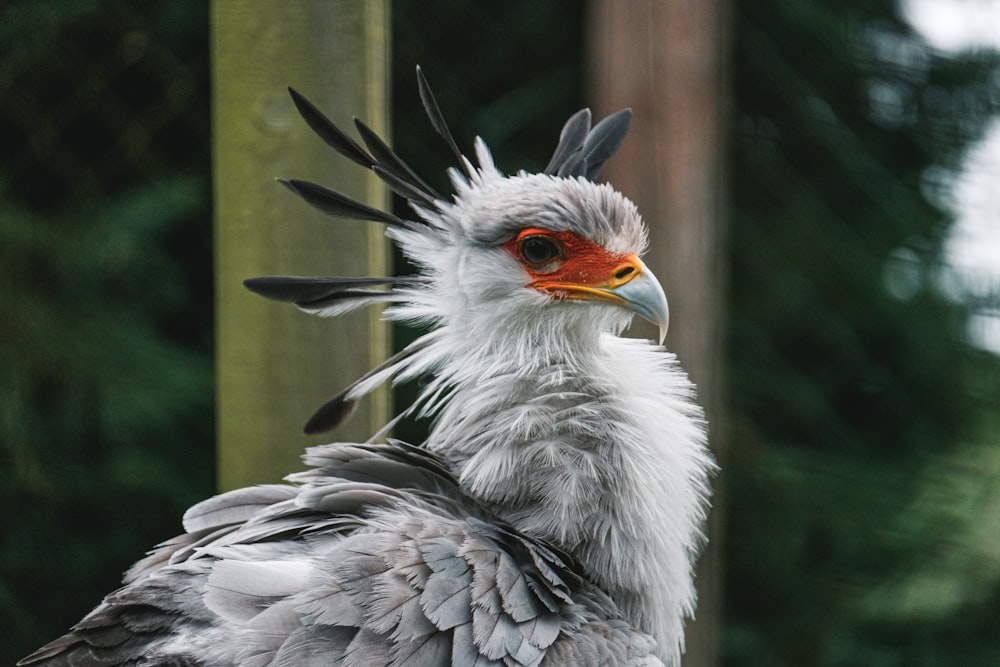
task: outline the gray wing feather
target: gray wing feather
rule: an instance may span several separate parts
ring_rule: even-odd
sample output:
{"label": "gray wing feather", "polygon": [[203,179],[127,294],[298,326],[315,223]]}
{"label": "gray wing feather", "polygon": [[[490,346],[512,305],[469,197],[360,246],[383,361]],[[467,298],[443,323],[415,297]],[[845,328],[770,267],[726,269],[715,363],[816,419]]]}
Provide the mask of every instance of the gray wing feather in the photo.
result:
{"label": "gray wing feather", "polygon": [[353,481],[368,481],[399,489],[415,489],[440,494],[456,490],[458,483],[451,471],[436,458],[425,450],[400,441],[390,441],[389,445],[340,444],[336,447],[318,447],[309,449],[303,460],[314,469],[289,476],[289,480],[305,483],[331,477],[335,477]]}
{"label": "gray wing feather", "polygon": [[511,556],[505,553],[500,553],[497,570],[497,585],[500,595],[503,610],[518,623],[526,621],[536,617],[544,611],[539,603],[538,598],[528,584],[525,573],[520,564],[515,562]]}
{"label": "gray wing feather", "polygon": [[196,504],[186,511],[182,520],[184,529],[190,534],[201,530],[245,522],[260,511],[276,503],[293,498],[297,495],[298,489],[288,485],[271,484],[244,488],[224,493]]}
{"label": "gray wing feather", "polygon": [[398,494],[382,485],[358,482],[338,482],[333,484],[303,490],[299,495],[297,504],[301,507],[321,513],[357,515],[377,507],[389,507],[399,502],[400,498]]}
{"label": "gray wing feather", "polygon": [[323,629],[299,627],[281,645],[269,663],[269,667],[328,667],[332,664],[340,664],[350,645],[359,633],[356,628],[332,627]]}
{"label": "gray wing feather", "polygon": [[503,661],[488,658],[479,651],[474,641],[472,623],[467,623],[457,627],[453,630],[452,645],[452,667],[499,667],[503,665]]}
{"label": "gray wing feather", "polygon": [[395,570],[407,580],[408,584],[418,591],[422,591],[432,572],[431,568],[423,560],[416,541],[408,540],[399,545],[395,560],[397,564]]}
{"label": "gray wing feather", "polygon": [[308,625],[313,626],[325,625],[332,626],[341,625],[356,628],[361,627],[365,621],[365,614],[363,609],[354,598],[350,592],[345,590],[336,582],[328,581],[325,586],[305,596],[303,600],[299,605],[299,611]]}
{"label": "gray wing feather", "polygon": [[593,620],[566,634],[553,644],[541,663],[542,667],[560,667],[564,665],[573,665],[583,667],[600,667],[611,664],[626,667],[663,667],[663,663],[653,655],[654,642],[649,636],[635,631],[622,620]]}
{"label": "gray wing feather", "polygon": [[389,636],[398,627],[415,627],[419,625],[417,618],[423,620],[422,632],[433,632],[432,624],[427,623],[420,601],[420,590],[414,588],[403,574],[391,570],[372,587],[372,597],[366,621],[368,626],[375,632]]}
{"label": "gray wing feather", "polygon": [[385,636],[364,628],[356,632],[355,636],[344,655],[344,667],[371,667],[391,664],[391,643]]}
{"label": "gray wing feather", "polygon": [[454,565],[434,572],[430,575],[425,588],[420,597],[421,606],[430,621],[440,630],[450,630],[457,626],[470,621],[470,594],[471,574],[467,565],[461,558],[453,558]]}
{"label": "gray wing feather", "polygon": [[517,647],[509,649],[510,656],[508,661],[512,661],[516,664],[529,666],[533,667],[539,664],[544,655],[544,651],[533,645],[529,642],[522,631]]}
{"label": "gray wing feather", "polygon": [[432,633],[406,641],[396,642],[392,647],[391,652],[392,660],[391,664],[395,667],[419,667],[444,666],[452,664],[451,649],[451,637],[446,633]]}
{"label": "gray wing feather", "polygon": [[29,656],[23,664],[110,666],[140,662],[196,665],[220,654],[252,667],[306,665],[457,665],[636,664],[653,650],[650,640],[622,623],[614,603],[575,572],[559,552],[512,531],[462,494],[447,467],[423,449],[396,443],[328,445],[310,450],[306,458],[316,468],[290,477],[291,485],[271,485],[230,492],[195,506],[185,515],[185,525],[195,531],[165,544],[126,586],[111,594],[69,634]]}
{"label": "gray wing feather", "polygon": [[196,504],[185,512],[182,522],[187,532],[157,545],[148,555],[129,568],[122,580],[126,585],[149,575],[165,565],[184,562],[209,545],[218,546],[226,543],[226,535],[237,530],[240,526],[285,504],[295,498],[300,490],[293,486],[273,484],[255,486],[224,493]]}
{"label": "gray wing feather", "polygon": [[245,625],[245,630],[240,633],[241,643],[236,663],[244,667],[266,667],[271,664],[285,643],[301,627],[301,620],[293,605],[286,601],[271,605],[263,610]]}
{"label": "gray wing feather", "polygon": [[214,565],[206,583],[205,604],[209,609],[224,619],[238,623],[248,621],[257,616],[261,611],[286,598],[301,592],[305,587],[311,568],[305,564],[283,563],[279,561],[253,562],[234,560],[221,560]]}
{"label": "gray wing feather", "polygon": [[540,649],[544,649],[554,643],[562,629],[561,620],[558,614],[553,613],[543,615],[520,624],[519,628],[526,640],[533,646]]}
{"label": "gray wing feather", "polygon": [[512,619],[504,614],[493,614],[481,608],[474,608],[473,613],[473,640],[478,649],[487,657],[494,660],[499,660],[510,654],[512,649],[516,649],[520,645],[521,635]]}
{"label": "gray wing feather", "polygon": [[495,550],[482,549],[468,552],[468,554],[476,556],[471,593],[472,601],[475,606],[491,614],[496,615],[502,613],[502,605],[499,592],[497,588],[497,565],[498,555]]}
{"label": "gray wing feather", "polygon": [[186,560],[200,547],[213,542],[226,533],[235,530],[237,526],[229,526],[220,528],[209,528],[181,535],[161,543],[148,553],[146,557],[138,561],[127,570],[123,578],[123,584],[129,584],[146,577],[163,567],[169,564]]}

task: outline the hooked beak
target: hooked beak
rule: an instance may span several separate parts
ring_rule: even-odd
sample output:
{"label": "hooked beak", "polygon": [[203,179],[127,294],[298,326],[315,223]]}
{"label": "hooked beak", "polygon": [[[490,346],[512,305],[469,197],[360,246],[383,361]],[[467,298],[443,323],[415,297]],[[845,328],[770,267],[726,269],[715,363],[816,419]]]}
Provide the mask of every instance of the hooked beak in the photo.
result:
{"label": "hooked beak", "polygon": [[560,294],[569,299],[599,301],[614,304],[631,311],[659,327],[659,343],[662,344],[667,332],[669,321],[669,309],[665,294],[656,277],[636,255],[630,255],[612,271],[612,276],[609,280],[591,284],[568,283],[564,282],[552,283],[537,281],[534,285],[538,288]]}

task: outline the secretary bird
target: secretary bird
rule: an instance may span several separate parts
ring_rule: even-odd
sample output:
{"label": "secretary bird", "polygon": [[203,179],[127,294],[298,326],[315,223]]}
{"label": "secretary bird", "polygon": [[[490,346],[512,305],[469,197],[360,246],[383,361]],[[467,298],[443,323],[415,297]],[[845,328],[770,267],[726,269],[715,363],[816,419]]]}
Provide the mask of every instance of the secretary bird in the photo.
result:
{"label": "secretary bird", "polygon": [[611,187],[593,181],[627,134],[631,112],[619,111],[591,127],[590,111],[582,110],[568,120],[544,172],[502,175],[481,138],[475,141],[476,165],[460,152],[418,67],[419,92],[428,116],[459,162],[449,171],[454,193],[446,199],[420,178],[365,124],[355,121],[364,149],[293,89],[293,102],[309,126],[333,149],[376,174],[409,204],[413,215],[401,219],[309,181],[281,181],[310,205],[333,216],[378,222],[419,270],[415,276],[387,278],[259,278],[246,281],[249,290],[328,317],[370,304],[389,303],[384,317],[430,330],[322,406],[305,427],[310,434],[330,430],[346,418],[358,400],[385,382],[425,381],[417,401],[399,414],[433,418],[428,437],[420,447],[384,437],[391,424],[366,443],[334,443],[307,449],[307,470],[288,475],[287,482],[225,492],[186,511],[183,534],[161,544],[127,571],[123,585],[64,635],[19,661],[19,665],[327,666],[332,665],[678,665],[683,651],[683,621],[694,613],[693,563],[702,547],[713,460],[707,449],[703,416],[694,399],[694,389],[672,355],[654,342],[619,337],[635,313],[659,325],[661,344],[669,318],[665,293],[641,258],[647,233],[634,205]]}

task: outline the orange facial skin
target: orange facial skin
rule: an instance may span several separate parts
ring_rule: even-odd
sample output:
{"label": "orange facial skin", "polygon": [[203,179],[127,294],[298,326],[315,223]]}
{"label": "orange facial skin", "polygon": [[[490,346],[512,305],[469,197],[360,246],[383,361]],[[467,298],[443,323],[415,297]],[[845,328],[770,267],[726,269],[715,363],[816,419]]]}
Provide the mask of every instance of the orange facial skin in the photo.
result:
{"label": "orange facial skin", "polygon": [[[532,279],[529,286],[559,299],[579,299],[620,301],[607,291],[623,285],[639,275],[642,265],[636,255],[612,253],[592,242],[567,231],[552,231],[536,228],[526,228],[503,246],[524,265]],[[555,256],[543,262],[533,262],[525,256],[524,245],[527,240],[537,237],[552,242],[559,251]]]}

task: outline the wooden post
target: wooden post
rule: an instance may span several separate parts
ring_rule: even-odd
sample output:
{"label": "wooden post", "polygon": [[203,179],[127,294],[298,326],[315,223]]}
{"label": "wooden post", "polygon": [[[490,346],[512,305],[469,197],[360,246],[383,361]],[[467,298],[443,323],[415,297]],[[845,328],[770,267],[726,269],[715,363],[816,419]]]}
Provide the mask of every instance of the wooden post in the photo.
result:
{"label": "wooden post", "polygon": [[[243,288],[244,278],[273,274],[369,276],[387,275],[389,258],[382,227],[375,223],[338,220],[322,216],[274,181],[276,177],[312,179],[379,207],[388,205],[387,193],[374,175],[336,154],[309,130],[297,113],[286,89],[292,85],[347,130],[355,114],[384,136],[388,135],[388,0],[331,0],[327,2],[290,2],[282,0],[217,0],[212,6],[213,150],[215,213],[218,483],[221,490],[275,480],[300,468],[303,447],[335,437],[308,438],[300,434],[307,418],[328,398],[387,356],[389,331],[374,312],[361,312],[337,319],[319,319],[300,312],[292,306],[266,301]],[[339,440],[364,440],[388,419],[390,395],[385,391],[365,402],[350,422],[334,435]]]}
{"label": "wooden post", "polygon": [[[671,323],[666,344],[679,358],[699,387],[699,400],[708,412],[713,450],[724,467],[722,440],[721,375],[725,191],[723,154],[727,40],[726,2],[720,0],[592,0],[588,24],[593,92],[602,113],[632,106],[635,115],[629,136],[603,175],[634,201],[652,230],[647,262],[662,282],[670,303]],[[685,667],[702,667],[720,664],[717,635],[721,621],[722,525],[725,511],[721,478],[717,478],[710,525],[710,546],[700,560],[698,572],[699,605],[696,620],[687,628]]]}

